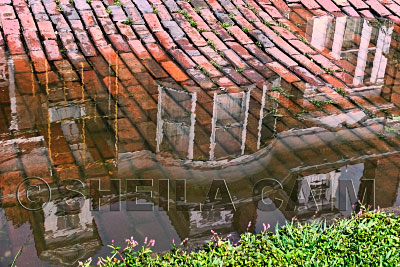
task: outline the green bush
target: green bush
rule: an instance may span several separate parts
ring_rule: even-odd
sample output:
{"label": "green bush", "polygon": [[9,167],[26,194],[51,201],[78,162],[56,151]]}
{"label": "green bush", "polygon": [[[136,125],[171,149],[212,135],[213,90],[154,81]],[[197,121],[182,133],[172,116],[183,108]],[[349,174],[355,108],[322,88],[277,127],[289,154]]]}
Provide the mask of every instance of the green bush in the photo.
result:
{"label": "green bush", "polygon": [[[102,266],[400,266],[400,218],[380,211],[368,211],[355,214],[350,219],[341,219],[329,226],[324,223],[301,224],[293,221],[273,233],[268,232],[264,224],[264,232],[260,234],[245,233],[241,235],[241,240],[236,244],[231,244],[229,240],[221,238],[215,233],[212,239],[206,246],[195,252],[186,252],[173,244],[171,251],[161,255],[152,253],[151,248],[155,240],[148,242],[139,250],[134,250],[139,244],[132,239],[127,241],[128,245],[124,250],[114,245],[109,246],[113,249],[112,255],[106,258],[100,258],[98,264]],[[91,258],[84,263],[80,263],[81,266],[91,266]]]}

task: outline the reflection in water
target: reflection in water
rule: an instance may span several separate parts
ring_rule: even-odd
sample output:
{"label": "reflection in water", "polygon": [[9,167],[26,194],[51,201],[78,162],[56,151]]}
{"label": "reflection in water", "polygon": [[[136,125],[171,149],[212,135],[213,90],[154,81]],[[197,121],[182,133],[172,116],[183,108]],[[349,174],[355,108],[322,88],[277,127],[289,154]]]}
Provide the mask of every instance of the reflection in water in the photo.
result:
{"label": "reflection in water", "polygon": [[159,87],[158,111],[157,116],[157,148],[156,152],[165,151],[169,151],[182,157],[186,157],[189,159],[193,159],[194,127],[195,121],[196,93],[192,94],[182,91],[178,91],[171,89]]}
{"label": "reflection in water", "polygon": [[385,21],[379,24],[380,21],[371,21],[348,17],[341,17],[337,18],[329,17],[317,17],[307,22],[307,28],[313,30],[309,32],[310,43],[319,50],[324,51],[328,51],[332,57],[338,60],[342,60],[347,61],[353,65],[351,72],[353,79],[349,79],[348,85],[355,87],[383,86],[384,82],[384,78],[388,61],[386,56],[389,52],[393,34],[394,24],[389,21]]}
{"label": "reflection in water", "polygon": [[[140,242],[147,236],[157,239],[157,250],[167,250],[172,241],[189,237],[192,245],[199,245],[209,238],[211,229],[227,234],[237,234],[247,230],[249,220],[253,222],[249,230],[260,231],[263,222],[275,225],[296,216],[302,221],[327,219],[348,215],[357,199],[383,208],[399,204],[399,141],[400,123],[396,116],[400,103],[396,64],[398,51],[391,40],[399,37],[389,22],[376,23],[347,17],[318,17],[299,25],[312,45],[322,53],[333,58],[345,71],[331,70],[332,74],[346,81],[345,96],[338,94],[338,88],[306,84],[305,88],[292,86],[279,77],[273,77],[262,84],[237,89],[223,88],[207,92],[188,91],[166,80],[160,79],[155,83],[124,80],[124,75],[130,70],[117,64],[94,70],[82,65],[77,71],[66,61],[56,63],[57,70],[32,74],[31,68],[21,70],[20,62],[26,55],[12,55],[0,65],[1,116],[0,141],[1,201],[0,224],[6,235],[1,235],[0,256],[24,246],[23,261],[33,264],[73,265],[80,259],[107,253],[106,247],[113,239],[120,244],[132,235]],[[16,199],[17,186],[25,177],[40,176],[53,188],[51,201],[41,211],[30,212],[20,207]],[[146,200],[154,204],[151,211],[127,211],[137,199],[140,206]],[[89,195],[101,204],[100,210],[90,210],[95,206]],[[138,192],[132,192],[128,180],[140,180],[133,186]],[[226,199],[234,201],[234,209],[227,207]],[[225,179],[215,188],[212,180]],[[100,187],[87,189],[92,180]],[[37,187],[31,187],[32,192],[41,195]],[[67,179],[75,179],[73,183],[66,187]],[[335,98],[336,104],[322,101]],[[92,61],[101,62],[102,58],[92,57]],[[26,184],[21,191],[29,190]]]}
{"label": "reflection in water", "polygon": [[85,200],[81,208],[79,202],[65,203],[48,203],[43,210],[44,225],[36,225],[34,231],[37,231],[40,236],[37,237],[38,254],[40,259],[56,265],[68,265],[72,262],[76,262],[76,258],[82,258],[89,257],[94,253],[100,249],[102,245],[95,221],[88,208],[82,208],[89,205],[89,200]]}
{"label": "reflection in water", "polygon": [[[212,131],[210,141],[210,159],[219,158],[223,155],[236,157],[244,154],[246,136],[247,128],[247,121],[250,97],[251,90],[239,93],[214,94],[214,102],[212,124]],[[221,143],[226,144],[224,154],[220,155],[219,151],[224,149],[216,145]],[[215,140],[221,140],[218,142]]]}

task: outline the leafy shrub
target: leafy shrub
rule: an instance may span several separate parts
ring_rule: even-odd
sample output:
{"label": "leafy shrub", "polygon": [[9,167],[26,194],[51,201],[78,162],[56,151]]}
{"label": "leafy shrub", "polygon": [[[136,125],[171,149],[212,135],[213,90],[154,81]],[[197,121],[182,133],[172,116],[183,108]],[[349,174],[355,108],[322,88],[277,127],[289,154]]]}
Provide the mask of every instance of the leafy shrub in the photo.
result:
{"label": "leafy shrub", "polygon": [[[246,233],[241,235],[241,239],[237,244],[233,244],[227,239],[220,238],[216,233],[205,247],[197,251],[189,253],[173,245],[171,251],[162,255],[158,254],[154,256],[151,250],[154,241],[146,242],[139,251],[134,249],[139,245],[134,239],[127,240],[128,245],[124,250],[114,245],[109,246],[113,249],[112,255],[106,258],[100,258],[98,264],[102,266],[400,266],[400,218],[380,211],[368,211],[355,214],[350,219],[341,219],[329,226],[324,223],[299,224],[294,221],[277,230],[273,233],[267,232],[267,228],[264,224],[264,231],[259,234]],[[91,259],[84,263],[80,263],[82,267],[91,265]]]}

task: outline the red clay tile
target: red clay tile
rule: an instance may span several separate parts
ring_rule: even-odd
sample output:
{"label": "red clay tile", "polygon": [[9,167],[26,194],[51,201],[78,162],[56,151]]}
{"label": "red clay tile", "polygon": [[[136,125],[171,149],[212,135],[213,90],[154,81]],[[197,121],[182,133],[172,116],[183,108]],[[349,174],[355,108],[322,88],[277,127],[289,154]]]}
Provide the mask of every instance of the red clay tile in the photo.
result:
{"label": "red clay tile", "polygon": [[336,5],[340,7],[344,7],[349,5],[349,2],[346,0],[333,0],[333,1]]}
{"label": "red clay tile", "polygon": [[279,11],[275,7],[266,5],[265,7],[264,5],[264,7],[266,11],[271,17],[276,18],[281,18],[283,17]]}
{"label": "red clay tile", "polygon": [[210,29],[206,23],[204,21],[201,16],[198,15],[191,6],[191,4],[187,2],[182,1],[180,4],[188,13],[197,24],[197,28],[201,29],[210,30]]}
{"label": "red clay tile", "polygon": [[202,36],[195,28],[191,27],[189,23],[185,22],[187,23],[181,23],[181,27],[185,32],[188,36],[191,41],[197,46],[203,46],[207,45],[207,43],[205,39]]}
{"label": "red clay tile", "polygon": [[239,68],[246,68],[247,66],[247,64],[233,51],[229,49],[224,51],[225,57],[227,59],[236,67]]}
{"label": "red clay tile", "polygon": [[55,28],[56,28],[58,32],[70,32],[71,30],[71,29],[65,18],[61,15],[59,14],[57,15],[51,16],[51,19],[54,24],[55,24]]}
{"label": "red clay tile", "polygon": [[[26,31],[36,31],[37,29],[33,18],[31,14],[29,13],[19,13],[18,16],[21,22],[22,28]],[[30,11],[25,11],[28,12]]]}
{"label": "red clay tile", "polygon": [[87,28],[97,25],[96,19],[92,11],[86,10],[82,11],[80,11],[81,16],[82,20]]}
{"label": "red clay tile", "polygon": [[372,9],[381,16],[386,16],[391,15],[391,12],[384,7],[378,0],[367,0],[366,2],[371,8]]}
{"label": "red clay tile", "polygon": [[20,35],[16,34],[11,34],[7,36],[6,37],[7,43],[11,54],[13,55],[20,54],[24,54],[25,52],[25,50],[22,42],[20,38]]}
{"label": "red clay tile", "polygon": [[163,28],[160,23],[156,14],[143,14],[144,19],[146,20],[147,24],[150,28],[152,32],[163,31]]}
{"label": "red clay tile", "polygon": [[[267,68],[265,64],[261,63],[260,61],[256,59],[252,59],[252,60],[247,61],[248,64],[258,72],[266,78],[269,78],[274,75],[274,71],[273,73],[269,68]],[[272,62],[273,61],[269,61],[268,63]]]}
{"label": "red clay tile", "polygon": [[121,53],[120,56],[126,64],[129,69],[134,73],[142,73],[146,71],[146,70],[144,67],[133,53]]}
{"label": "red clay tile", "polygon": [[129,46],[128,44],[123,38],[120,34],[111,34],[113,35],[108,35],[108,37],[111,42],[116,49],[117,50],[120,52],[129,52],[131,51]]}
{"label": "red clay tile", "polygon": [[321,80],[316,77],[306,69],[299,66],[295,66],[291,68],[291,70],[305,81],[310,84],[316,86],[323,86],[324,84]]}
{"label": "red clay tile", "polygon": [[207,1],[210,3],[211,8],[215,11],[217,11],[224,12],[224,11],[223,7],[219,4],[217,0],[211,0]]}
{"label": "red clay tile", "polygon": [[103,18],[100,20],[99,21],[106,35],[115,34],[117,33],[117,30],[115,26],[113,21],[109,18]]}
{"label": "red clay tile", "polygon": [[86,57],[95,56],[97,55],[96,51],[86,32],[84,32],[76,35],[79,42],[79,45],[83,53]]}
{"label": "red clay tile", "polygon": [[39,50],[40,51],[32,51],[30,52],[30,56],[32,60],[34,68],[36,72],[43,72],[48,71],[50,70],[50,66],[43,51]]}
{"label": "red clay tile", "polygon": [[226,50],[227,48],[225,44],[212,32],[203,32],[202,35],[209,41],[207,42],[212,42],[212,43],[216,48],[218,50]]}
{"label": "red clay tile", "polygon": [[269,68],[279,75],[285,80],[290,83],[298,81],[300,81],[300,79],[286,68],[277,62],[272,62],[266,64],[268,68]]}
{"label": "red clay tile", "polygon": [[159,41],[164,48],[167,51],[171,49],[176,48],[176,46],[173,40],[166,31],[160,31],[155,33],[156,36]]}
{"label": "red clay tile", "polygon": [[217,53],[210,47],[208,46],[203,46],[205,47],[200,47],[199,49],[203,54],[205,56],[216,63],[221,66],[227,66],[229,63],[222,57]]}
{"label": "red clay tile", "polygon": [[324,56],[320,54],[316,54],[318,55],[312,55],[310,56],[313,60],[319,64],[324,68],[326,68],[332,70],[340,70],[340,68],[329,60],[329,59]]}
{"label": "red clay tile", "polygon": [[140,40],[130,40],[128,43],[132,50],[136,55],[139,59],[151,58],[151,57],[147,50],[142,44]]}
{"label": "red clay tile", "polygon": [[127,25],[121,22],[117,22],[116,24],[118,28],[120,31],[121,35],[123,35],[126,39],[130,40],[132,39],[136,39],[136,35],[135,34],[130,26],[131,25]]}
{"label": "red clay tile", "polygon": [[201,70],[195,69],[188,69],[187,71],[186,69],[187,74],[202,88],[206,90],[212,89],[215,85]]}
{"label": "red clay tile", "polygon": [[158,16],[160,17],[161,21],[170,21],[172,20],[172,16],[171,18],[170,14],[165,6],[161,5],[156,5],[156,8],[158,12]]}
{"label": "red clay tile", "polygon": [[39,21],[37,23],[40,33],[42,37],[42,38],[47,39],[56,39],[56,36],[51,22],[49,21]]}
{"label": "red clay tile", "polygon": [[165,61],[169,59],[167,55],[159,45],[155,43],[148,43],[150,44],[145,44],[145,45],[147,49],[150,53],[158,62],[163,61]]}
{"label": "red clay tile", "polygon": [[79,10],[85,10],[90,9],[90,7],[86,1],[84,0],[74,0],[75,7]]}
{"label": "red clay tile", "polygon": [[13,61],[15,73],[30,72],[31,72],[31,65],[29,59],[27,55],[13,55],[9,57],[13,60]]}
{"label": "red clay tile", "polygon": [[301,2],[306,8],[311,9],[316,9],[320,8],[320,5],[316,2],[313,0],[301,0]]}
{"label": "red clay tile", "polygon": [[24,38],[28,48],[30,51],[41,50],[41,46],[40,41],[35,31],[24,31],[23,34]]}
{"label": "red clay tile", "polygon": [[282,12],[289,13],[291,10],[285,2],[286,1],[280,0],[274,0],[270,2],[278,9],[278,10]]}
{"label": "red clay tile", "polygon": [[242,72],[243,75],[253,83],[256,83],[261,89],[262,87],[262,86],[265,82],[265,78],[257,72],[256,71],[251,69],[247,69]]}
{"label": "red clay tile", "polygon": [[331,12],[340,12],[340,9],[330,0],[316,0],[320,5],[328,11]]}
{"label": "red clay tile", "polygon": [[238,26],[230,26],[232,27],[228,27],[228,30],[232,32],[234,36],[242,45],[254,43],[253,42]]}
{"label": "red clay tile", "polygon": [[106,10],[106,9],[101,1],[92,1],[91,5],[97,17],[100,18],[108,17],[109,16]]}
{"label": "red clay tile", "polygon": [[151,58],[147,58],[143,60],[142,59],[142,63],[153,76],[158,79],[168,77],[168,75],[167,74],[155,60]]}
{"label": "red clay tile", "polygon": [[325,73],[325,71],[309,59],[306,56],[302,55],[294,55],[293,57],[299,64],[303,65],[314,74],[317,75],[319,75]]}
{"label": "red clay tile", "polygon": [[79,20],[69,20],[69,21],[71,25],[71,27],[76,34],[85,32],[85,29],[81,21]]}
{"label": "red clay tile", "polygon": [[[130,113],[129,118],[143,109],[150,111],[150,118],[155,120],[155,102],[158,92],[158,85],[154,79],[195,90],[203,95],[202,101],[209,103],[212,95],[217,86],[223,86],[234,92],[240,91],[240,86],[255,83],[260,89],[265,81],[276,73],[282,76],[282,84],[297,83],[297,87],[305,87],[307,83],[318,87],[340,103],[341,108],[351,106],[344,99],[330,88],[325,86],[325,81],[333,86],[346,88],[345,82],[351,84],[353,78],[349,73],[336,71],[343,68],[352,73],[354,66],[346,61],[335,61],[326,51],[318,52],[299,40],[294,34],[305,37],[307,20],[316,15],[351,16],[363,15],[369,17],[374,17],[370,11],[385,16],[400,24],[400,19],[396,14],[400,12],[400,0],[390,1],[367,0],[370,7],[360,0],[334,0],[289,0],[259,1],[249,0],[245,3],[241,0],[224,3],[225,10],[217,1],[211,0],[206,1],[211,6],[204,6],[196,0],[196,3],[154,0],[147,1],[135,0],[135,6],[128,0],[122,0],[123,7],[113,5],[113,0],[97,1],[93,0],[90,5],[84,0],[78,0],[74,8],[78,10],[81,18],[78,20],[67,0],[61,0],[61,4],[65,6],[65,12],[57,11],[53,1],[44,1],[47,13],[44,12],[41,2],[34,2],[29,10],[25,0],[16,0],[13,4],[24,31],[25,43],[33,60],[39,81],[43,82],[44,72],[47,60],[55,61],[62,60],[51,21],[40,21],[49,19],[48,14],[56,27],[69,61],[79,70],[82,63],[85,69],[96,68],[97,75],[104,77],[111,76],[109,66],[117,73],[122,89],[136,87],[139,82],[148,94],[139,94],[120,105]],[[0,15],[11,56],[26,53],[19,36],[20,26],[14,15],[13,7],[5,7],[0,4]],[[30,74],[30,68],[22,61],[15,60],[17,74]],[[170,12],[182,8],[198,23],[196,27],[191,26],[184,15]],[[292,31],[277,26],[269,27],[263,21],[273,22],[271,17],[289,27]],[[35,15],[42,41],[35,36],[35,26],[32,19],[31,10],[37,11]],[[78,81],[78,75],[73,71],[63,78],[72,81]],[[217,21],[232,22],[236,25],[224,29]],[[386,84],[394,83],[394,73],[388,72]],[[48,72],[55,84],[59,82],[55,72]],[[133,25],[127,25],[121,22],[126,18],[125,11]],[[87,91],[94,93],[101,84],[93,85]],[[110,5],[111,17],[107,14],[104,4]],[[324,68],[335,71],[333,75],[325,74]],[[69,155],[60,155],[56,160],[62,161]],[[246,4],[251,5],[257,10],[257,15],[252,11]],[[145,115],[141,112],[140,121],[146,123]],[[292,8],[294,12],[290,12],[290,21],[284,17]],[[153,13],[151,5],[158,9],[158,14]],[[289,127],[285,124],[280,122],[278,128]],[[47,59],[41,49],[41,44],[45,48]],[[210,63],[211,59],[218,65],[218,69]],[[236,14],[228,17],[220,12]],[[124,105],[129,102],[134,102],[140,105]],[[194,8],[199,6],[201,11],[197,14]],[[153,122],[144,127],[156,127]],[[359,36],[355,36],[355,43],[359,42]],[[100,52],[102,56],[96,56],[96,49]],[[265,53],[266,50],[273,57],[275,61]],[[130,134],[126,132],[120,135],[125,137]],[[281,103],[286,106],[293,102]],[[54,94],[53,100],[60,98]],[[207,110],[212,112],[212,104]],[[97,17],[101,25],[97,26]],[[129,90],[120,93],[128,94]]]}
{"label": "red clay tile", "polygon": [[389,15],[387,18],[391,20],[395,23],[399,25],[400,25],[400,17],[398,16],[393,15]]}
{"label": "red clay tile", "polygon": [[10,5],[0,5],[0,20],[3,20],[16,19],[16,16],[13,7]]}
{"label": "red clay tile", "polygon": [[118,57],[115,51],[109,46],[101,46],[103,47],[98,47],[98,49],[105,59],[110,65],[114,65],[118,64]]}
{"label": "red clay tile", "polygon": [[[312,14],[315,16],[330,16],[329,12],[325,11],[321,9],[313,9],[315,10],[311,10]],[[339,12],[334,12],[334,14],[338,13]]]}
{"label": "red clay tile", "polygon": [[337,79],[331,75],[329,74],[322,74],[321,77],[330,84],[338,88],[345,89],[347,88],[347,86]]}
{"label": "red clay tile", "polygon": [[353,65],[353,64],[346,60],[336,60],[335,63],[342,68],[348,72],[353,73],[355,69],[357,67]]}
{"label": "red clay tile", "polygon": [[349,0],[350,3],[357,9],[367,9],[368,7],[367,3],[366,5],[365,2],[362,0]]}
{"label": "red clay tile", "polygon": [[358,12],[361,13],[365,18],[373,20],[375,19],[375,16],[369,11],[371,10],[362,10]]}
{"label": "red clay tile", "polygon": [[343,7],[343,11],[349,16],[354,17],[360,17],[356,10],[353,7],[349,6],[345,6],[347,7]]}
{"label": "red clay tile", "polygon": [[59,36],[64,47],[67,52],[74,52],[78,51],[78,47],[75,40],[74,35],[70,32],[61,32],[60,31]]}
{"label": "red clay tile", "polygon": [[354,79],[354,77],[349,74],[345,72],[335,72],[334,75],[338,78],[342,80],[345,84],[352,84]]}
{"label": "red clay tile", "polygon": [[16,19],[12,19],[10,20],[6,20],[2,21],[3,32],[5,36],[9,35],[10,34],[18,34],[20,30],[20,25],[18,20]]}
{"label": "red clay tile", "polygon": [[246,49],[247,49],[258,59],[262,62],[265,63],[271,62],[272,60],[267,54],[260,49],[257,45],[253,44],[247,44],[249,45],[245,45]]}
{"label": "red clay tile", "polygon": [[165,62],[161,62],[162,67],[177,81],[184,81],[190,78],[173,62],[171,61],[163,61]]}
{"label": "red clay tile", "polygon": [[209,72],[210,77],[212,77],[221,76],[222,74],[211,64],[210,64],[208,59],[203,56],[193,56],[192,58],[196,63],[202,67],[207,71]]}
{"label": "red clay tile", "polygon": [[60,13],[57,9],[57,3],[56,5],[55,1],[47,1],[43,3],[45,7],[48,14],[51,15],[59,15]]}
{"label": "red clay tile", "polygon": [[273,26],[272,28],[276,30],[282,37],[288,40],[297,40],[298,38],[292,33],[288,30],[282,27],[278,26]]}
{"label": "red clay tile", "polygon": [[96,47],[100,47],[108,45],[108,43],[104,37],[104,36],[100,28],[101,27],[96,26],[94,27],[90,27],[89,30],[90,35]]}
{"label": "red clay tile", "polygon": [[398,4],[393,3],[389,4],[386,4],[386,7],[392,11],[395,15],[400,15],[400,5]]}
{"label": "red clay tile", "polygon": [[[235,20],[240,28],[246,28],[250,30],[250,31],[255,29],[255,28],[248,20],[247,15],[246,18],[245,18],[239,15],[240,16],[235,16]],[[256,19],[252,19],[255,21],[259,20],[258,19],[259,18],[255,17]],[[253,15],[254,17],[254,14]]]}
{"label": "red clay tile", "polygon": [[[248,51],[242,46],[239,43],[235,42],[226,42],[226,44],[238,54],[244,60],[249,60],[255,57],[251,56]],[[258,48],[257,46],[250,44],[246,46],[247,47],[249,46],[250,49],[254,47],[254,46]],[[263,52],[261,51],[260,51],[261,53]]]}
{"label": "red clay tile", "polygon": [[[113,68],[115,73],[120,81],[121,81],[122,85],[126,87],[136,85],[138,84],[138,82],[128,68],[123,65],[118,65],[118,69],[114,65]],[[118,76],[117,74],[117,70],[118,70]]]}
{"label": "red clay tile", "polygon": [[274,42],[276,46],[283,50],[286,54],[293,55],[299,54],[299,53],[296,49],[283,39],[281,37],[277,36],[273,37],[272,36],[272,41]]}
{"label": "red clay tile", "polygon": [[311,55],[319,53],[311,48],[311,47],[299,40],[289,40],[289,42],[292,46],[297,48],[301,52],[304,54],[309,54]]}
{"label": "red clay tile", "polygon": [[228,88],[229,87],[235,86],[235,85],[229,78],[225,77],[220,77],[215,79],[217,83],[220,87]]}
{"label": "red clay tile", "polygon": [[276,59],[274,60],[278,60],[279,61],[286,66],[289,67],[297,65],[297,63],[285,54],[279,49],[275,47],[273,48],[267,48],[266,51]]}
{"label": "red clay tile", "polygon": [[173,49],[169,51],[169,52],[174,60],[176,60],[184,69],[193,68],[196,66],[196,65],[191,58],[186,55],[181,49]]}
{"label": "red clay tile", "polygon": [[54,40],[44,40],[43,43],[47,55],[47,59],[51,61],[56,60],[61,60],[62,58],[62,56],[58,47],[58,45],[56,41]]}

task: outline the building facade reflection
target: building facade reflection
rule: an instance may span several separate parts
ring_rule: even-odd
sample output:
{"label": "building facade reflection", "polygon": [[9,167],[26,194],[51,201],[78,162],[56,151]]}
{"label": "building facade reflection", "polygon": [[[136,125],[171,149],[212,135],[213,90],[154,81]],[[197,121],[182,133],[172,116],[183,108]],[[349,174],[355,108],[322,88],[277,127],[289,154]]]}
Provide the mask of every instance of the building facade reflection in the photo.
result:
{"label": "building facade reflection", "polygon": [[390,50],[394,26],[393,22],[387,21],[377,21],[373,22],[363,19],[348,17],[347,16],[335,18],[325,16],[323,17],[315,17],[307,22],[307,32],[311,44],[319,50],[328,52],[334,59],[347,61],[353,65],[349,74],[354,78],[347,83],[354,88],[370,89],[381,88],[384,84],[384,79],[388,62],[387,58]]}
{"label": "building facade reflection", "polygon": [[[23,86],[27,76],[21,78],[9,61],[2,65],[6,71],[0,70],[0,86],[6,88],[6,99],[2,105],[2,119],[7,127],[1,131],[1,203],[5,218],[11,222],[7,231],[11,233],[30,223],[38,257],[45,262],[63,265],[74,265],[77,259],[94,255],[117,234],[127,238],[132,230],[139,239],[151,232],[157,233],[167,250],[172,238],[191,238],[195,244],[200,244],[209,238],[211,228],[225,234],[247,231],[249,221],[253,222],[250,231],[267,219],[273,224],[297,217],[304,221],[348,215],[356,199],[348,198],[348,209],[341,211],[338,201],[340,180],[349,179],[354,184],[355,198],[383,207],[399,205],[399,143],[393,129],[399,129],[399,122],[379,110],[397,111],[399,107],[398,89],[387,76],[392,67],[390,55],[394,48],[389,45],[395,33],[391,24],[374,25],[359,19],[341,17],[313,19],[307,30],[312,45],[339,61],[347,61],[353,65],[349,75],[349,98],[352,102],[347,110],[328,109],[321,110],[306,104],[323,96],[327,86],[306,85],[309,91],[293,86],[277,76],[262,84],[234,89],[220,88],[206,92],[190,92],[179,87],[162,85],[139,88],[135,85],[117,95],[118,80],[109,73],[105,76],[92,70],[87,71],[83,85],[78,82],[68,88],[74,94],[68,94],[62,83],[40,83],[41,89]],[[100,182],[104,197],[100,211],[89,211],[90,199],[84,200],[84,207],[66,204],[59,195],[40,213],[34,214],[19,210],[15,197],[16,185],[27,176],[41,176],[54,187],[65,179],[74,178],[88,184],[92,179]],[[124,184],[127,179],[154,179],[153,186],[146,187],[144,183],[139,186],[155,192],[151,199],[155,212],[151,213],[108,212],[109,198],[114,193],[112,179],[121,179],[121,199],[130,198]],[[204,205],[213,179],[225,179],[237,210],[205,209]],[[266,178],[273,178],[282,183],[283,189],[266,196],[277,208],[270,213],[259,211],[260,201],[251,201],[254,184]],[[179,201],[178,180],[186,179],[187,192],[184,199],[191,209],[177,210],[174,204]],[[170,179],[167,201],[172,209],[163,208],[158,197],[166,195],[158,189],[162,179]],[[375,192],[371,193],[370,179],[375,183]],[[374,118],[367,112],[375,107]],[[118,198],[112,198],[112,205],[117,205]],[[9,234],[14,244],[17,238]],[[352,100],[356,96],[364,102]],[[384,132],[390,126],[392,133]],[[29,84],[38,82],[35,77]]]}

